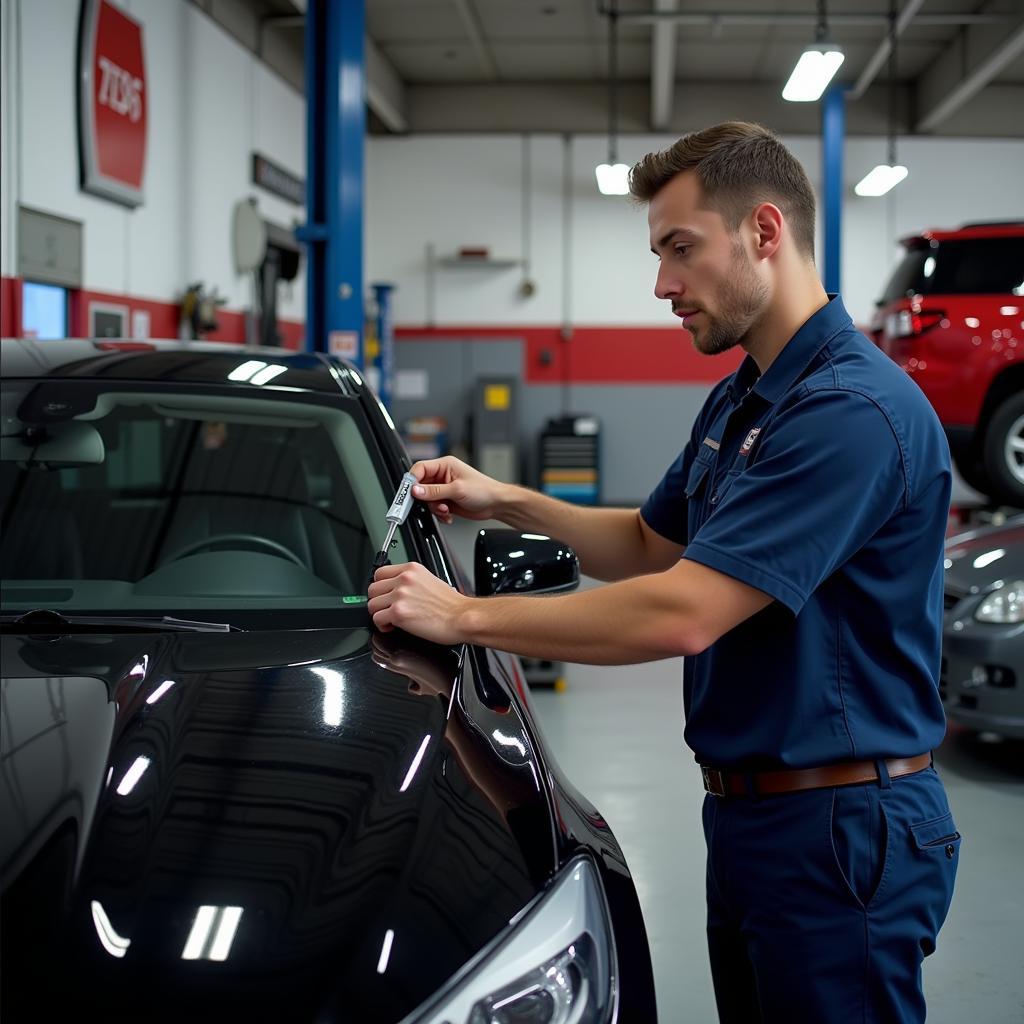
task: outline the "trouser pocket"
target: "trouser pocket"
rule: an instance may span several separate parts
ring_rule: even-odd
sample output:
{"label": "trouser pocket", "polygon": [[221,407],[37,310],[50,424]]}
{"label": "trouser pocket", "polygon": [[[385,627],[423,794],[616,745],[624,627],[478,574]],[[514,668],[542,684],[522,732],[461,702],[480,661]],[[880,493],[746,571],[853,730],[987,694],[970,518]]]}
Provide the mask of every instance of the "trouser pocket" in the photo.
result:
{"label": "trouser pocket", "polygon": [[830,826],[830,839],[835,862],[847,890],[860,907],[866,908],[872,903],[882,886],[889,854],[889,824],[877,787],[864,786],[838,788],[833,790]]}

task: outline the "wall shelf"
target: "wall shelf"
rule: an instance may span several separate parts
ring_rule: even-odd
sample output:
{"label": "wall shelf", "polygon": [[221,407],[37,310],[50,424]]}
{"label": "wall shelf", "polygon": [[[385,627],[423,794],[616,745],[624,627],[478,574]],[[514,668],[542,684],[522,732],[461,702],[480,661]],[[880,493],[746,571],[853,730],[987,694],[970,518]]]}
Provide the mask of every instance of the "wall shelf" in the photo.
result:
{"label": "wall shelf", "polygon": [[523,261],[516,259],[503,259],[448,256],[437,258],[435,265],[446,268],[467,268],[504,269],[521,266]]}

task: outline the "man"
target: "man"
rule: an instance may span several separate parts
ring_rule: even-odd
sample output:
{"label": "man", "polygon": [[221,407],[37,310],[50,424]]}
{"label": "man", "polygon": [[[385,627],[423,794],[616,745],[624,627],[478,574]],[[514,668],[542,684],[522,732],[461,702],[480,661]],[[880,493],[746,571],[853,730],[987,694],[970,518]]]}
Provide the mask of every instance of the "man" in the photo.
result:
{"label": "man", "polygon": [[535,657],[611,665],[684,655],[685,736],[704,775],[709,949],[720,1019],[724,1022],[920,1022],[926,1017],[920,975],[951,900],[960,841],[929,753],[944,737],[944,718],[937,690],[942,606],[942,549],[951,485],[948,451],[938,420],[912,381],[855,330],[839,298],[825,295],[813,263],[814,197],[804,170],[773,134],[760,126],[729,122],[684,137],[666,151],[648,155],[631,170],[631,192],[647,205],[651,247],[660,262],[655,293],[669,302],[699,351],[711,355],[740,344],[748,355],[739,369],[713,389],[681,454],[640,510],[578,508],[487,478],[451,457],[416,464],[417,494],[442,518],[494,519],[564,539],[577,550],[585,572],[613,583],[582,593],[538,599],[463,597],[416,564],[381,568],[369,590],[372,619],[382,631],[398,627],[443,643],[476,642]]}

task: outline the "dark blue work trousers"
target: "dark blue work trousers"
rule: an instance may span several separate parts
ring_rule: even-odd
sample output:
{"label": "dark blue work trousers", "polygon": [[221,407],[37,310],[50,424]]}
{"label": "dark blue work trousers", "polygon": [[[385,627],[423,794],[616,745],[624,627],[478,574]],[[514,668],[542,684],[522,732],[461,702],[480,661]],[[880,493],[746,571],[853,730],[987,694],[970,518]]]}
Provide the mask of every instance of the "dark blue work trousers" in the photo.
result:
{"label": "dark blue work trousers", "polygon": [[919,1024],[926,1019],[920,965],[932,951],[951,902],[960,844],[942,784],[933,768],[912,775],[875,783],[755,798],[706,796],[702,815],[708,850],[707,882],[709,951],[721,1024]]}

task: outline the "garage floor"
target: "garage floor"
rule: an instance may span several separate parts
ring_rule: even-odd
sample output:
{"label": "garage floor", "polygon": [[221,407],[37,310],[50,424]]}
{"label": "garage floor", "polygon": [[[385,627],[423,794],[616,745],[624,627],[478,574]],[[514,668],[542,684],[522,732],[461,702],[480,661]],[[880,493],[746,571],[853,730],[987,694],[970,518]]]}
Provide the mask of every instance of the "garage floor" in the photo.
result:
{"label": "garage floor", "polygon": [[[703,790],[691,755],[682,743],[681,660],[628,667],[566,666],[567,691],[538,688],[533,691],[544,735],[565,771],[608,820],[623,847],[638,888],[652,951],[660,1015],[663,1024],[705,1023],[717,1019],[704,940],[704,845],[699,821]],[[988,743],[953,726],[935,760],[946,784],[956,823],[964,838],[955,898],[935,954],[925,962],[925,986],[929,1003],[929,1024],[994,1024],[1024,1019],[1024,957],[1020,940],[1024,905],[1024,742]],[[476,525],[457,523],[446,534],[469,570]]]}

